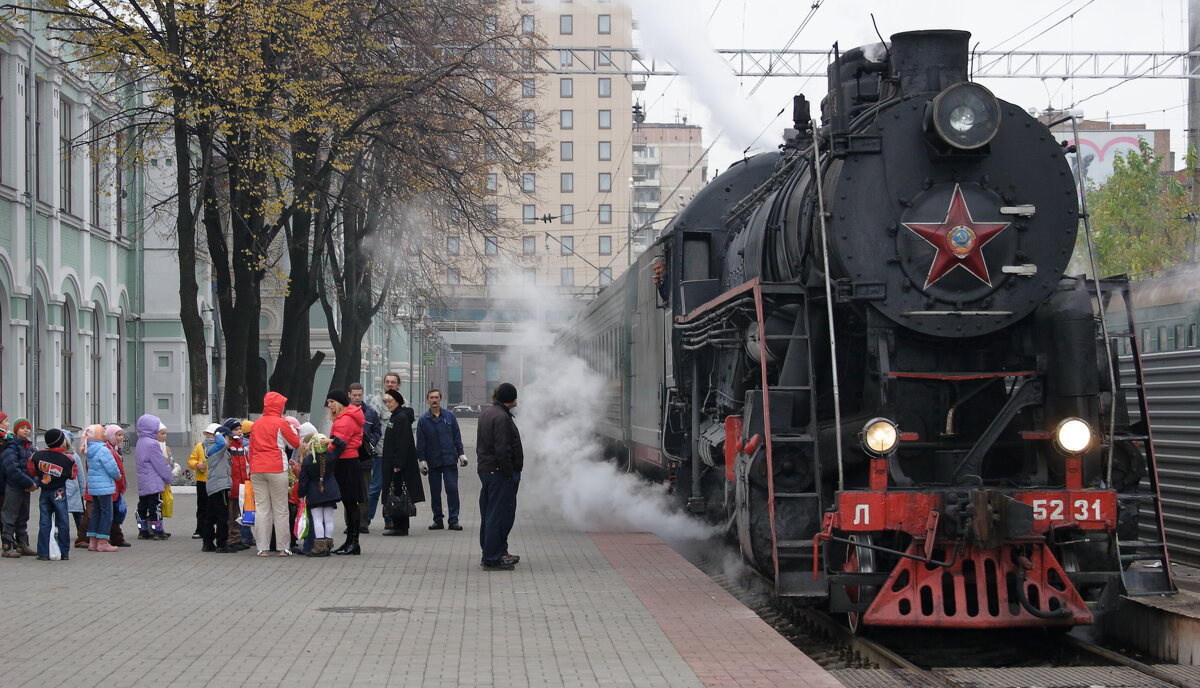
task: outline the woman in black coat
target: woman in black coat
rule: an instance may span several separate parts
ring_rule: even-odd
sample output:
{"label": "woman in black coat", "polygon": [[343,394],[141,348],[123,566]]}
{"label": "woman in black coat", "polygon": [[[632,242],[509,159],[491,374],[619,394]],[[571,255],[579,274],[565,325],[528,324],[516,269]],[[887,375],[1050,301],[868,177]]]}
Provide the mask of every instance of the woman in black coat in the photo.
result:
{"label": "woman in black coat", "polygon": [[[387,390],[382,398],[390,413],[384,434],[382,472],[389,481],[384,486],[398,495],[406,491],[414,504],[426,501],[418,464],[412,427],[415,417],[414,411],[404,405],[404,398],[397,390]],[[404,516],[394,522],[386,521],[384,535],[409,535],[409,517]],[[384,505],[387,500],[385,491]]]}

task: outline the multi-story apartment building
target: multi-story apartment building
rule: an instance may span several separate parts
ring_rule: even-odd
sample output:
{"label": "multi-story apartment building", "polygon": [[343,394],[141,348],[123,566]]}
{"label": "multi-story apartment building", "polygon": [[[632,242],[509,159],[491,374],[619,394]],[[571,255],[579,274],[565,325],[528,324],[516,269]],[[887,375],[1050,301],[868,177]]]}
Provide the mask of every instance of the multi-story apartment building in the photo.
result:
{"label": "multi-story apartment building", "polygon": [[707,158],[702,139],[702,127],[687,124],[686,119],[678,123],[644,123],[637,127],[633,137],[632,220],[635,254],[646,248],[660,233],[667,221],[682,209],[707,182]]}
{"label": "multi-story apartment building", "polygon": [[[482,239],[476,251],[465,251],[464,236],[446,236],[446,254],[465,258],[459,263],[450,262],[442,287],[447,306],[431,313],[454,356],[438,356],[432,381],[444,384],[448,402],[487,403],[491,388],[501,380],[524,381],[531,376],[532,359],[522,353],[521,341],[547,341],[581,304],[622,273],[629,262],[632,224],[630,181],[634,165],[632,110],[634,85],[612,66],[617,62],[607,50],[632,48],[632,17],[628,4],[606,0],[576,3],[569,0],[510,0],[512,13],[522,32],[539,34],[546,47],[538,63],[550,69],[524,78],[520,93],[528,102],[529,141],[543,153],[541,167],[525,170],[513,181],[498,174],[488,178],[497,216],[511,228],[508,236]],[[483,265],[474,263],[476,253],[482,256]]]}

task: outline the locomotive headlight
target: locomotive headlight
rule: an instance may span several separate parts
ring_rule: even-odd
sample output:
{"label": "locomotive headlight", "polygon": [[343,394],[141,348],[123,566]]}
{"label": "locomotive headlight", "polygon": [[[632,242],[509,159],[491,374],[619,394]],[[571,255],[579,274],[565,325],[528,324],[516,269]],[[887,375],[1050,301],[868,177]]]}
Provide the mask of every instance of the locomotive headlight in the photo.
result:
{"label": "locomotive headlight", "polygon": [[1081,419],[1072,417],[1064,420],[1057,426],[1054,435],[1054,441],[1061,452],[1068,454],[1079,454],[1088,448],[1092,441],[1092,431],[1088,423]]}
{"label": "locomotive headlight", "polygon": [[876,418],[871,420],[865,425],[861,434],[861,440],[864,447],[868,452],[877,455],[888,454],[894,450],[899,440],[899,433],[895,423],[885,418]]}
{"label": "locomotive headlight", "polygon": [[960,82],[941,92],[932,102],[932,124],[938,136],[949,145],[964,150],[971,150],[984,146],[997,134],[1000,123],[998,101],[986,87],[970,82]]}

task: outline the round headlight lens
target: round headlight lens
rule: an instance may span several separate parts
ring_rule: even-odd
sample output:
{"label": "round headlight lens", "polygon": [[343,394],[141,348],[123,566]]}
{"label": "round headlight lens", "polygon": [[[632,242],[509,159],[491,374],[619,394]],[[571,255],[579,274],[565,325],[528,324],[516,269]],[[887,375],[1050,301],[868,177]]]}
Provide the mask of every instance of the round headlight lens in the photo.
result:
{"label": "round headlight lens", "polygon": [[866,424],[862,433],[862,443],[869,452],[880,455],[889,453],[895,449],[899,439],[899,433],[895,424],[890,420],[883,418],[876,418]]}
{"label": "round headlight lens", "polygon": [[1092,441],[1092,431],[1087,422],[1078,418],[1068,418],[1059,424],[1055,432],[1055,441],[1062,451],[1069,454],[1079,454],[1088,448]]}
{"label": "round headlight lens", "polygon": [[1000,122],[998,101],[986,87],[970,82],[960,82],[941,92],[933,101],[933,125],[939,137],[951,146],[966,150],[978,148],[988,143],[998,132]]}

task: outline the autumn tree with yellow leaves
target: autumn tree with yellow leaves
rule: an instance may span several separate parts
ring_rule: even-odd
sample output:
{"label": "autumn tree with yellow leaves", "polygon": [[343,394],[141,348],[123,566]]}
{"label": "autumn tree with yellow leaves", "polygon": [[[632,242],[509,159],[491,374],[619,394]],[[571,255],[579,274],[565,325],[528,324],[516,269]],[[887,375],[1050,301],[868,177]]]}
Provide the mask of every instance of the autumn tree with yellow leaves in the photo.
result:
{"label": "autumn tree with yellow leaves", "polygon": [[[195,276],[202,246],[212,263],[226,353],[223,416],[243,416],[258,409],[268,380],[257,364],[262,285],[282,245],[289,262],[281,350],[270,386],[293,400],[289,407],[306,411],[320,354],[310,354],[308,309],[323,298],[336,351],[335,385],[358,378],[361,341],[368,324],[403,279],[420,280],[422,251],[414,228],[435,229],[450,216],[460,229],[503,234],[496,219],[481,212],[486,173],[497,169],[510,178],[533,159],[515,93],[519,72],[530,69],[534,38],[499,20],[503,6],[492,0],[46,0],[39,10],[52,16],[57,37],[69,45],[87,67],[119,75],[137,90],[142,103],[104,126],[170,141],[174,151],[176,231],[179,245],[181,315],[189,353],[193,416],[209,416],[205,341]],[[421,294],[424,285],[405,284],[404,294]]]}

